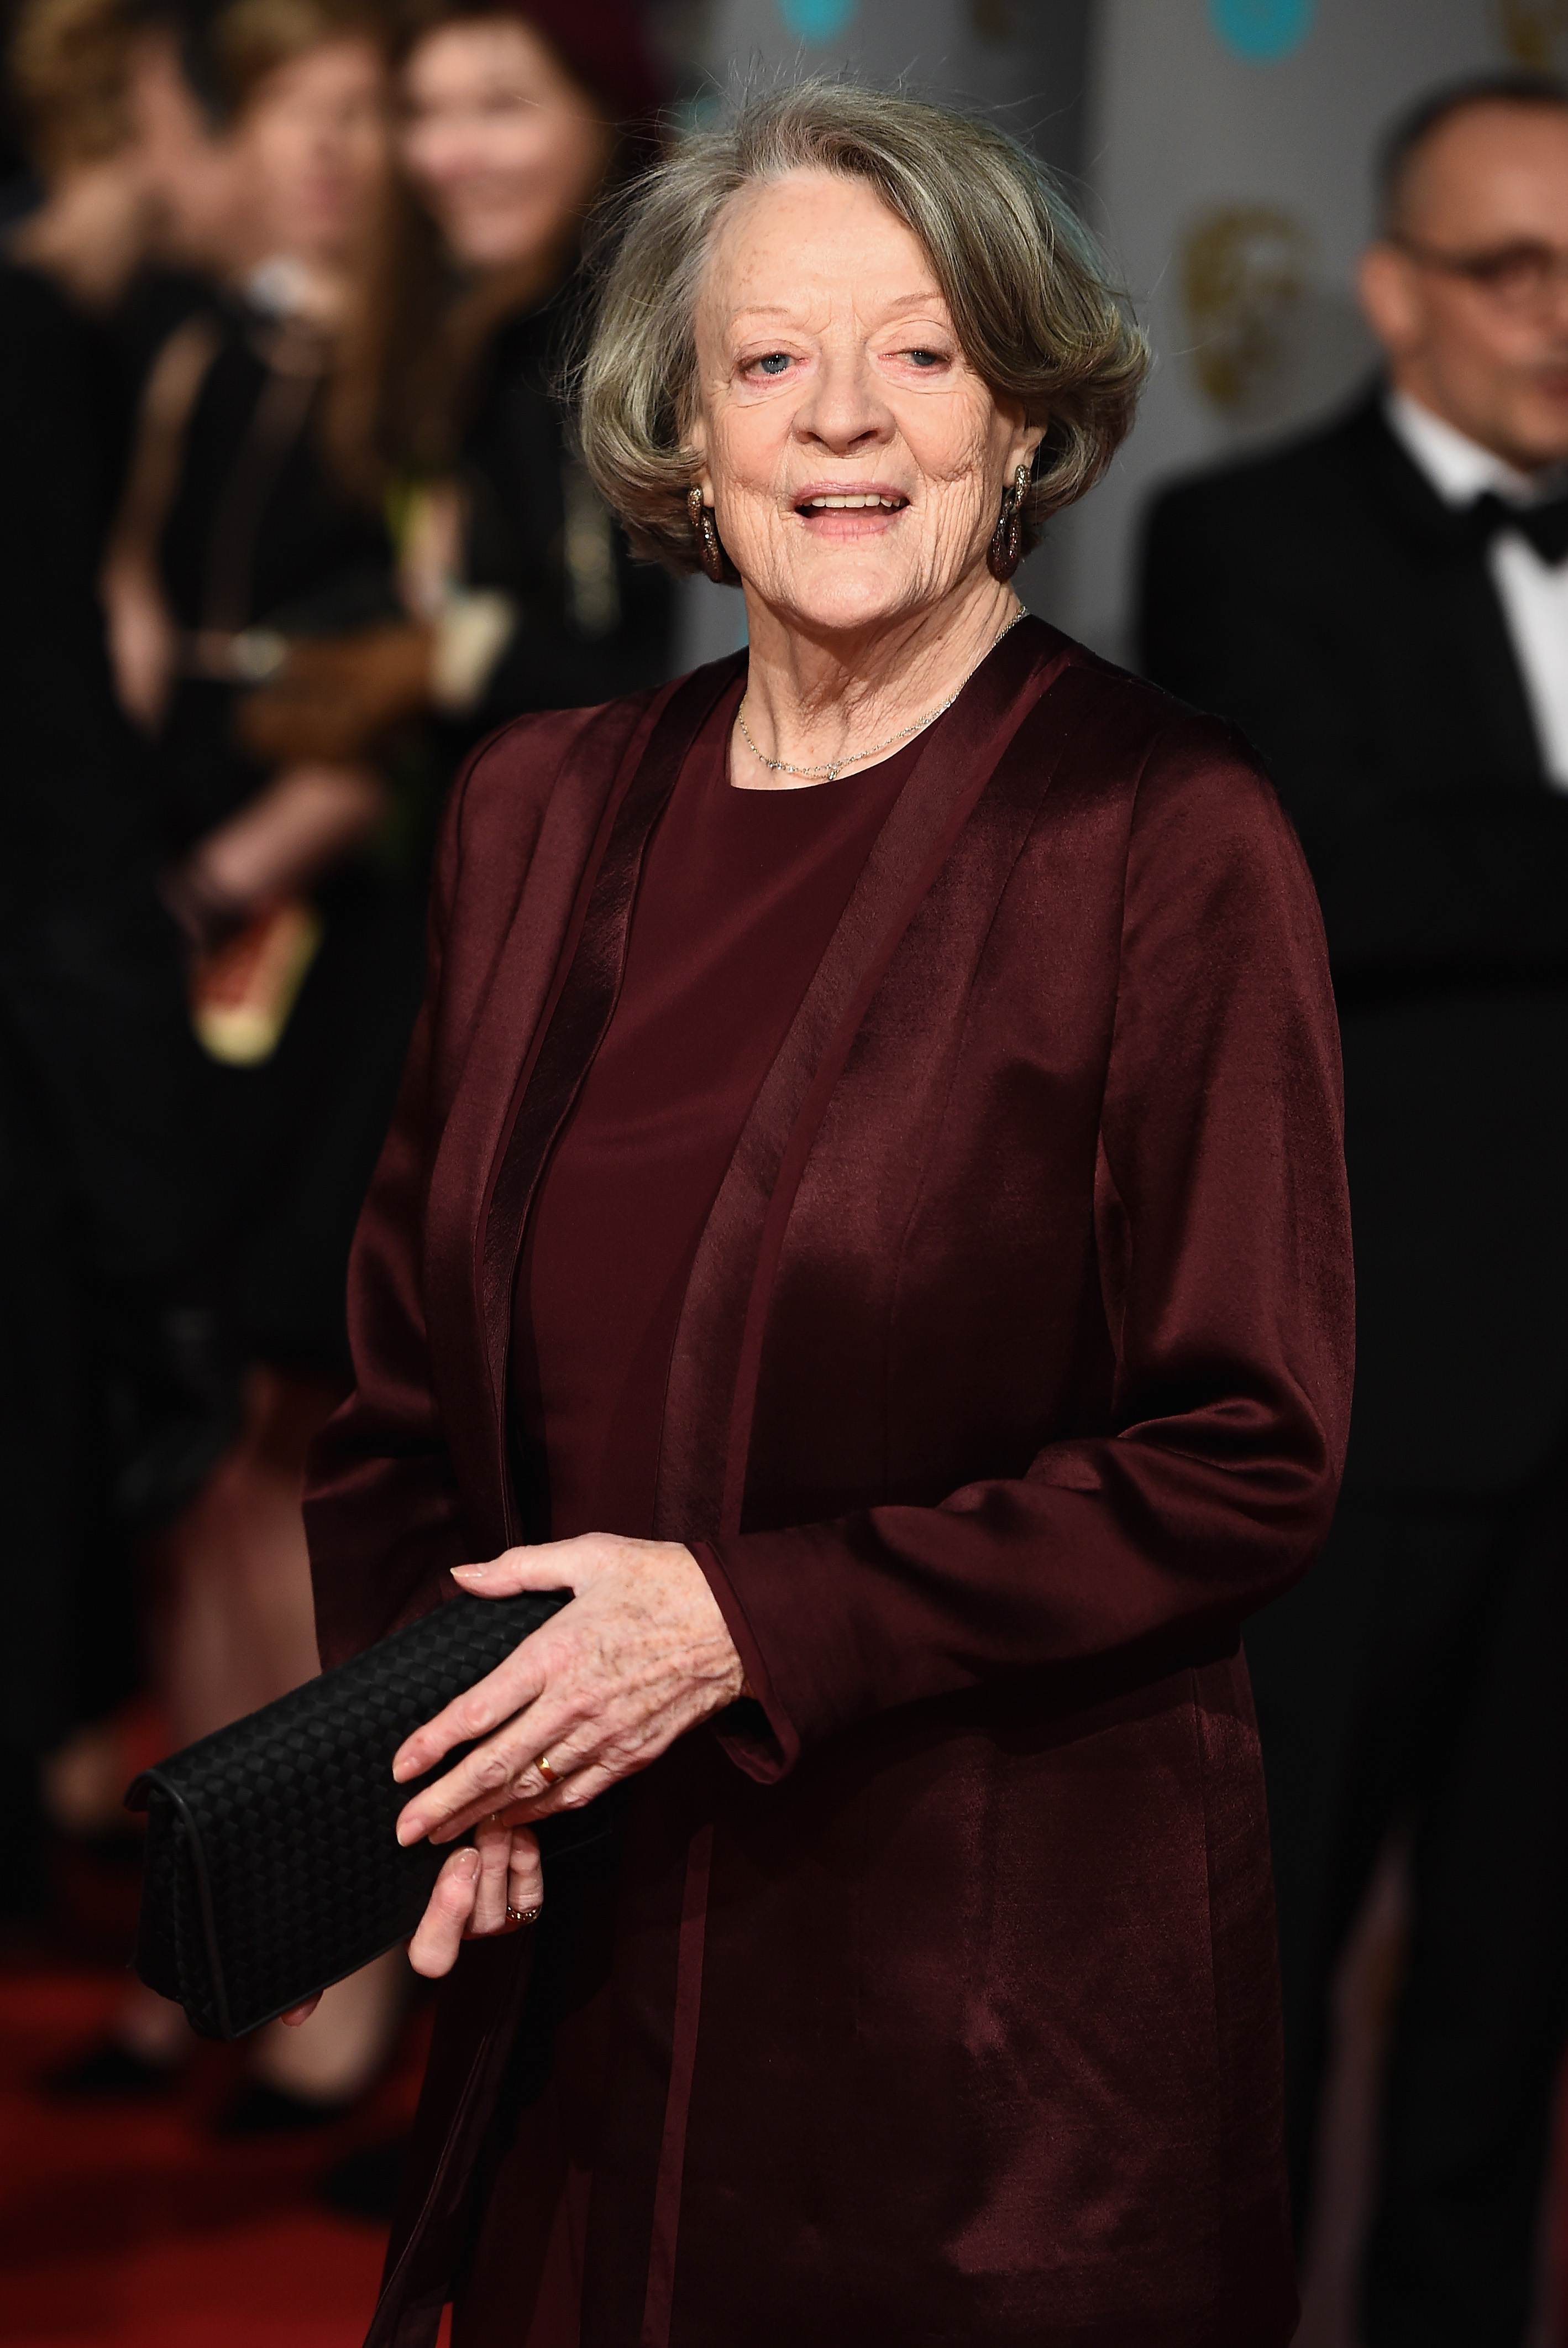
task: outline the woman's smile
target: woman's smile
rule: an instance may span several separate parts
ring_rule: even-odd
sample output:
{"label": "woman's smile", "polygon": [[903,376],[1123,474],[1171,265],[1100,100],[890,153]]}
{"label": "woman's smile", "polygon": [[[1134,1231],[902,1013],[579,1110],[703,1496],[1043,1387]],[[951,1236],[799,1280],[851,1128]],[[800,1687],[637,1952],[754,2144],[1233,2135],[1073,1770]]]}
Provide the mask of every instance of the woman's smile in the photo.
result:
{"label": "woman's smile", "polygon": [[893,486],[878,483],[836,485],[810,484],[793,495],[793,510],[815,540],[858,542],[885,536],[911,504],[907,494]]}

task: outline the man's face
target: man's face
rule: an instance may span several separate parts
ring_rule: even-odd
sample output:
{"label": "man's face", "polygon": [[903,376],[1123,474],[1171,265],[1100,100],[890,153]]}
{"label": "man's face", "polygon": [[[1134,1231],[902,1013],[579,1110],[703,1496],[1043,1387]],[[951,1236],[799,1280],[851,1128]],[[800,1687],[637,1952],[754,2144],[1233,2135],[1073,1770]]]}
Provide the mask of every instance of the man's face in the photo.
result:
{"label": "man's face", "polygon": [[1474,440],[1527,473],[1568,460],[1568,108],[1490,103],[1470,108],[1440,127],[1413,160],[1392,232],[1366,254],[1361,273],[1362,304],[1387,352],[1395,385]]}

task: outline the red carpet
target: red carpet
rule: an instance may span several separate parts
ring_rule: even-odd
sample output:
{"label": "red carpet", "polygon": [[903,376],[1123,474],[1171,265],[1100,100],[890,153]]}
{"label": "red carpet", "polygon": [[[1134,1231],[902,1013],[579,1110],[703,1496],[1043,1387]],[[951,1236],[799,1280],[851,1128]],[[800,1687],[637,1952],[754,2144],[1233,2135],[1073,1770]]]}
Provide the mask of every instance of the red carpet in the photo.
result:
{"label": "red carpet", "polygon": [[233,2089],[241,2058],[228,2048],[202,2047],[179,2093],[150,2105],[51,2102],[33,2084],[38,2072],[91,2043],[111,2012],[124,1979],[110,1969],[11,1966],[0,1972],[0,2343],[6,2348],[359,2348],[374,2300],[384,2245],[379,2230],[334,2216],[311,2200],[313,2180],[348,2148],[386,2133],[412,2111],[425,2034],[415,2026],[395,2072],[366,2113],[302,2138],[226,2144],[210,2136],[204,2119]]}
{"label": "red carpet", "polygon": [[[126,1976],[113,1967],[54,1960],[0,1964],[0,2348],[360,2348],[379,2275],[383,2245],[379,2230],[335,2217],[313,2199],[313,2180],[347,2149],[388,2136],[413,2113],[427,2032],[416,2016],[391,2076],[361,2116],[302,2139],[223,2143],[206,2126],[240,2078],[243,2051],[202,2045],[179,2092],[152,2105],[54,2102],[36,2087],[38,2074],[93,2043],[113,2012]],[[1568,2094],[1561,2105],[1553,2266],[1559,2281],[1568,2274]],[[112,1936],[119,1947],[128,1939],[128,1912]]]}

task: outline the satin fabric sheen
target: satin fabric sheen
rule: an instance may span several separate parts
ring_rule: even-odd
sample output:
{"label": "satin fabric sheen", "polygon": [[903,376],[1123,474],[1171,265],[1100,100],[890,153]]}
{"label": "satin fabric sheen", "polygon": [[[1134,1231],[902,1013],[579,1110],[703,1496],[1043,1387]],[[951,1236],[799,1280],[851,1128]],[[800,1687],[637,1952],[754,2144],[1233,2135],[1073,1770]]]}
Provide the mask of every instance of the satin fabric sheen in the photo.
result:
{"label": "satin fabric sheen", "polygon": [[[614,1850],[559,1865],[536,1933],[466,1948],[443,1999],[410,2177],[371,2342],[424,2348],[473,2248],[497,2167],[552,2096],[553,2045],[602,2026],[601,2093],[580,2244],[583,2348],[780,2348],[896,2339],[915,2348],[1286,2348],[1296,2315],[1279,2142],[1277,2009],[1266,1815],[1238,1626],[1310,1562],[1330,1517],[1348,1410],[1351,1313],[1335,1023],[1316,907],[1293,835],[1242,741],[1029,621],[1004,641],[920,747],[747,1113],[690,1262],[665,1382],[652,1525],[703,1563],[760,1698],[682,1742],[627,1789]],[[435,899],[432,986],[405,1095],[357,1239],[352,1304],[359,1388],[320,1447],[308,1502],[323,1657],[336,1657],[448,1594],[447,1566],[513,1540],[531,1504],[506,1447],[512,1282],[539,1175],[606,1035],[627,963],[638,879],[688,753],[739,673],[728,663],[650,698],[520,722],[477,756],[450,808]]]}

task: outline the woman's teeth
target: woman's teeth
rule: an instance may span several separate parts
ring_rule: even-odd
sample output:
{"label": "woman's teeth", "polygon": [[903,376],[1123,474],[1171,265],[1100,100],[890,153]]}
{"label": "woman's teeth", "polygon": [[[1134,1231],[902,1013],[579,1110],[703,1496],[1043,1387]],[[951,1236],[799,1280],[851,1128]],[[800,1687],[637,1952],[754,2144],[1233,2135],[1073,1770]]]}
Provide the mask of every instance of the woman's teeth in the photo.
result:
{"label": "woman's teeth", "polygon": [[876,508],[898,510],[907,502],[906,499],[882,496],[875,493],[816,496],[805,500],[802,510],[841,510]]}

